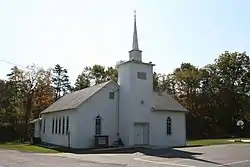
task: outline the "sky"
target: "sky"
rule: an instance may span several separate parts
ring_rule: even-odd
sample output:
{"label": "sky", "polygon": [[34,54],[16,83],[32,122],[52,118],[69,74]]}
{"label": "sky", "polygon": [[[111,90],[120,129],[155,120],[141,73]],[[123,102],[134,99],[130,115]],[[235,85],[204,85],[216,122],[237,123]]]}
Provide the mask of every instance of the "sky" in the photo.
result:
{"label": "sky", "polygon": [[160,73],[170,73],[183,62],[188,62],[198,67],[211,63],[224,51],[236,51],[241,52],[245,51],[249,54],[250,48],[250,1],[246,0],[210,0],[208,1],[198,0],[90,0],[22,0],[0,0],[0,78],[7,79],[6,75],[14,64],[20,65],[19,67],[35,64],[45,68],[54,67],[55,64],[59,64],[68,69],[71,82],[74,83],[76,78],[81,72],[85,66],[90,66],[96,64],[107,66],[115,66],[116,62],[120,60],[128,60],[129,56],[128,52],[132,47],[133,23],[133,11],[136,10],[137,16],[137,29],[138,33],[139,47],[142,51],[142,58],[145,63],[151,61],[155,64],[154,71]]}

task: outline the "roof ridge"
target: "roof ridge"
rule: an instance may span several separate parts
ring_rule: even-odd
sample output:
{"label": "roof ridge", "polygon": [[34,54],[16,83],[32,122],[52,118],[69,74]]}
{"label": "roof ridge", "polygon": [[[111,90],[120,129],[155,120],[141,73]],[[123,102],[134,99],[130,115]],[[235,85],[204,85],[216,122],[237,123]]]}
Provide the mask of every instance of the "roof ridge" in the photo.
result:
{"label": "roof ridge", "polygon": [[[88,88],[92,88],[97,87],[98,89],[96,91],[92,92],[92,95],[91,93],[87,99],[85,99],[85,101],[89,99],[90,98],[95,94],[101,89],[109,83],[112,81],[110,80],[93,86],[92,87],[88,87]],[[98,87],[99,85],[100,87]],[[102,86],[100,86],[100,85],[101,85]],[[84,90],[84,89],[83,88],[83,90]]]}
{"label": "roof ridge", "polygon": [[69,94],[77,92],[80,92],[87,89],[97,87],[101,85],[103,85],[103,86],[110,82],[112,80],[108,80],[110,81],[107,81],[100,83],[99,84],[90,86],[76,91],[69,93]]}

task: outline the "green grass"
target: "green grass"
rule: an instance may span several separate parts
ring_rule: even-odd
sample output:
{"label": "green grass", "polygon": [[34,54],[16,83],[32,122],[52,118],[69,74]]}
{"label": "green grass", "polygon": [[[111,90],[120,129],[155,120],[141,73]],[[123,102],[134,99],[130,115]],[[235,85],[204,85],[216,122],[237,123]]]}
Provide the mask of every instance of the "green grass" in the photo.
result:
{"label": "green grass", "polygon": [[0,143],[0,149],[6,149],[15,150],[23,152],[41,153],[57,153],[58,151],[51,149],[46,148],[33,145],[27,144],[11,143]]}
{"label": "green grass", "polygon": [[[229,138],[227,139],[209,139],[193,140],[187,141],[187,146],[203,146],[214,145],[227,144],[231,144],[236,142],[232,142],[228,140],[237,140],[240,138]],[[244,139],[246,139],[245,137]]]}
{"label": "green grass", "polygon": [[[27,144],[21,143],[0,143],[0,149],[4,149],[15,150],[23,152],[41,153],[58,153],[59,151],[51,149],[38,146],[34,145]],[[228,140],[236,140],[240,138],[229,138],[227,139],[207,139],[195,140],[191,140],[187,141],[187,146],[204,146],[215,145],[226,144],[230,144],[235,143]],[[248,139],[246,138],[241,138],[244,139]],[[249,137],[248,140],[250,140]]]}

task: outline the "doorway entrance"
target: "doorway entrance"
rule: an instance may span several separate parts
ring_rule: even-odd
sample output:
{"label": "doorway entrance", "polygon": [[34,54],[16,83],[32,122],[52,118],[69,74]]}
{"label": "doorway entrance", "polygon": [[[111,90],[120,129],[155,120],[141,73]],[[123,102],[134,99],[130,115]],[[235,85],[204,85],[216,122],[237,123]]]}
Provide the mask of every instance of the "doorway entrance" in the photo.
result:
{"label": "doorway entrance", "polygon": [[149,123],[135,123],[134,126],[134,144],[137,145],[148,145],[149,143]]}

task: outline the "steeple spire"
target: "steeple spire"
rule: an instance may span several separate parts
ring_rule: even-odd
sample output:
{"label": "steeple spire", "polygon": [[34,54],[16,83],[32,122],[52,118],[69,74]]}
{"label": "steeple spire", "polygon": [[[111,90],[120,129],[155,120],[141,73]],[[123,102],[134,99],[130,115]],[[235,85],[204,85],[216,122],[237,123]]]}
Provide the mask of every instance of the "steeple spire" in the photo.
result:
{"label": "steeple spire", "polygon": [[143,61],[141,59],[141,52],[143,52],[139,50],[138,40],[137,33],[136,17],[136,11],[134,11],[134,25],[133,40],[132,49],[133,50],[129,51],[129,60],[136,61],[141,61],[139,62]]}
{"label": "steeple spire", "polygon": [[133,37],[133,41],[132,50],[139,50],[138,41],[137,33],[136,18],[136,11],[134,11],[134,28]]}

